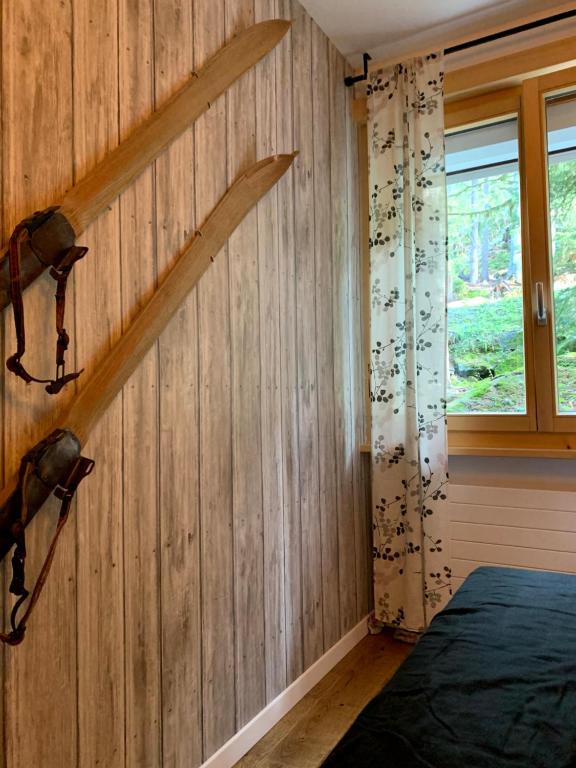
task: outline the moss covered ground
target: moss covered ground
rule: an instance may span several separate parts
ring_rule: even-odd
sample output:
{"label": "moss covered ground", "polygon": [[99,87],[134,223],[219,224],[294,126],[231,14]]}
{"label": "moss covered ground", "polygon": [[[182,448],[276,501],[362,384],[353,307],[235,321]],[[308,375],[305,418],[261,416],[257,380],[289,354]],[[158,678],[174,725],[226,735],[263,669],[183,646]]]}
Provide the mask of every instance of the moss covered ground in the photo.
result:
{"label": "moss covered ground", "polygon": [[[449,340],[450,360],[449,413],[520,413],[525,412],[524,356],[521,306],[523,298],[518,294],[503,297],[475,305],[449,307]],[[556,373],[560,412],[576,412],[576,286],[555,291],[554,309],[556,337],[557,369]]]}

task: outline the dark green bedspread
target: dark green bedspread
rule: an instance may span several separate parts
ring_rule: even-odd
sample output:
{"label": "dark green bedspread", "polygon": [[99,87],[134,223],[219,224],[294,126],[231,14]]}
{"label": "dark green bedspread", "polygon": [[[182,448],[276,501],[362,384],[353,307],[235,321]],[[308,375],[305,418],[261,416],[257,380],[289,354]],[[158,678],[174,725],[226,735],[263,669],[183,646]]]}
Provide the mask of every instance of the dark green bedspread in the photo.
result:
{"label": "dark green bedspread", "polygon": [[379,695],[365,709],[323,765],[327,768],[576,768],[576,576],[483,566],[470,575],[444,611],[437,615],[415,649]]}

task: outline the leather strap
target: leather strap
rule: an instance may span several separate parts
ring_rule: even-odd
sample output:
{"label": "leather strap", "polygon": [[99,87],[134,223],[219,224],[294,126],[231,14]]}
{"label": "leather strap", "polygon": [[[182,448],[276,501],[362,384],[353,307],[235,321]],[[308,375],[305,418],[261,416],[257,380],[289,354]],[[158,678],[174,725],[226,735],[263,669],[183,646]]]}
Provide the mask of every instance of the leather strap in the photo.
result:
{"label": "leather strap", "polygon": [[15,541],[15,548],[12,560],[13,576],[9,591],[18,597],[10,616],[11,631],[7,633],[0,633],[0,642],[14,646],[23,642],[27,624],[46,582],[54,557],[57,544],[63,528],[68,519],[72,501],[79,484],[93,469],[95,461],[81,456],[77,459],[64,485],[55,487],[54,494],[62,500],[57,527],[44,562],[32,591],[28,605],[21,619],[18,621],[19,610],[30,594],[25,585],[25,564],[26,556],[25,529],[27,518],[27,485],[30,474],[35,471],[35,461],[37,453],[34,449],[22,460],[20,471],[20,518],[14,524],[12,529]]}
{"label": "leather strap", "polygon": [[67,280],[74,263],[83,257],[89,249],[73,245],[67,250],[57,266],[51,267],[50,274],[57,283],[56,298],[56,326],[57,334],[56,357],[56,379],[40,379],[30,375],[21,362],[26,346],[24,314],[20,269],[22,245],[26,242],[41,262],[42,254],[33,247],[31,235],[53,214],[54,208],[46,211],[37,212],[31,217],[22,221],[15,229],[9,242],[10,294],[13,308],[15,328],[17,340],[17,351],[6,360],[7,369],[28,383],[33,382],[48,384],[45,388],[49,394],[57,394],[65,385],[79,376],[83,371],[65,374],[65,353],[69,344],[69,337],[64,327],[65,303]]}

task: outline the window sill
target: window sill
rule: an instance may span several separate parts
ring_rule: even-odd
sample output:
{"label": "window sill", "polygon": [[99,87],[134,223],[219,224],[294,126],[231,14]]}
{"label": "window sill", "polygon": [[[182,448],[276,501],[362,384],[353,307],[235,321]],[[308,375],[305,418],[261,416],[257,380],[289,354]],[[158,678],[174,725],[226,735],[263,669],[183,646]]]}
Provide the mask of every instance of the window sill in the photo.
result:
{"label": "window sill", "polygon": [[[477,432],[456,431],[448,433],[448,455],[494,456],[554,458],[559,459],[576,459],[576,433],[503,432]],[[371,454],[371,444],[362,444],[359,451],[363,454]]]}
{"label": "window sill", "polygon": [[507,456],[551,458],[576,459],[576,433],[516,432],[479,432],[455,431],[448,434],[449,455]]}

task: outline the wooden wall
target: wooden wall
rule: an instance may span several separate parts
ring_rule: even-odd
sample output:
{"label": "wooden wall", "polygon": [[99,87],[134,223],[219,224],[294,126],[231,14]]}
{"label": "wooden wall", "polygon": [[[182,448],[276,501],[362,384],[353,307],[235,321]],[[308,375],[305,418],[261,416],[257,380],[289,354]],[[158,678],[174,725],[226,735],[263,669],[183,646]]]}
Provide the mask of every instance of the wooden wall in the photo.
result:
{"label": "wooden wall", "polygon": [[[239,30],[266,17],[293,18],[292,34],[264,61],[237,83],[84,234],[91,254],[77,266],[69,293],[68,320],[77,362],[86,380],[236,174],[256,159],[278,151],[301,151],[293,169],[246,219],[111,408],[85,448],[98,467],[80,490],[75,512],[63,536],[51,576],[23,647],[3,649],[3,746],[0,767],[198,766],[370,611],[368,470],[359,454],[363,421],[355,134],[342,58],[297,3],[281,0],[1,0],[1,188],[3,240],[23,216],[54,201]],[[47,433],[56,403],[42,391],[5,375],[1,385],[3,473],[14,471],[23,452]],[[44,278],[25,294],[31,370],[49,372],[53,364],[53,286]],[[42,559],[54,522],[54,509],[46,509],[35,520],[29,536],[30,578]],[[0,344],[3,357],[14,348],[12,321],[5,313]],[[73,386],[59,400],[74,396]]]}

